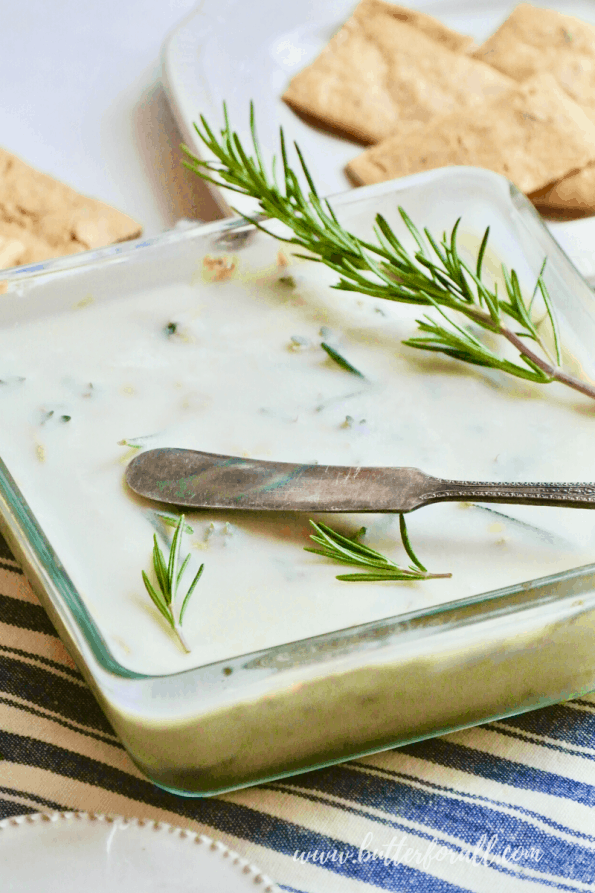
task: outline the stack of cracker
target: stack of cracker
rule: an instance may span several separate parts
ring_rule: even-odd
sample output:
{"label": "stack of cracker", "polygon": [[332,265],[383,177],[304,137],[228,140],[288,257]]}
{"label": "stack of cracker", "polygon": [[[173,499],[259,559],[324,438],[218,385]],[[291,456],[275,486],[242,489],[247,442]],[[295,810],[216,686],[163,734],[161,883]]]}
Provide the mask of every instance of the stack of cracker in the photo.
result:
{"label": "stack of cracker", "polygon": [[[540,72],[549,72],[565,92],[585,113],[591,122],[595,122],[595,27],[575,18],[552,10],[536,8],[528,4],[520,4],[494,35],[476,51],[475,56],[519,82]],[[546,208],[595,211],[595,160],[589,165],[552,185],[548,184],[541,192],[532,197],[537,205]]]}
{"label": "stack of cracker", "polygon": [[379,0],[363,0],[314,63],[293,79],[283,99],[301,114],[372,146],[347,166],[349,177],[359,186],[447,165],[476,165],[507,176],[542,208],[595,211],[595,28],[569,16],[523,4],[517,8],[496,33],[480,47],[473,49],[471,39],[452,31],[434,19]]}
{"label": "stack of cracker", "polygon": [[141,226],[126,215],[101,202],[79,194],[69,187],[30,167],[18,158],[0,149],[0,269],[42,261],[50,258],[77,253],[139,236],[141,232]]}

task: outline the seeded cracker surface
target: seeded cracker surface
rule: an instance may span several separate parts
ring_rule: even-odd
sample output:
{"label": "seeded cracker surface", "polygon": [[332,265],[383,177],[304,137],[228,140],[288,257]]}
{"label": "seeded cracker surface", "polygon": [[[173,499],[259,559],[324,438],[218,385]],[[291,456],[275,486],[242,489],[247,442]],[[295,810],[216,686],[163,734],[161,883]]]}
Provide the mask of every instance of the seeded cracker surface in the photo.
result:
{"label": "seeded cracker surface", "polygon": [[348,173],[357,184],[366,184],[449,165],[473,165],[487,168],[508,177],[523,191],[529,193],[536,191],[595,160],[595,125],[578,105],[568,98],[551,75],[540,74],[514,87],[506,93],[478,107],[439,117],[424,126],[399,131],[396,135],[367,150],[347,165]]}
{"label": "seeded cracker surface", "polygon": [[[537,8],[527,4],[520,4],[489,39],[477,49],[474,55],[502,72],[519,81],[541,71],[551,73],[560,85],[595,123],[595,27],[578,19],[553,10]],[[538,206],[572,210],[576,209],[595,211],[595,167],[589,166],[584,170],[572,175],[532,198]]]}
{"label": "seeded cracker surface", "polygon": [[0,268],[33,263],[55,257],[72,254],[140,236],[141,226],[128,216],[97,200],[81,195],[66,185],[32,168],[15,156],[0,148]]}
{"label": "seeded cracker surface", "polygon": [[431,17],[411,13],[378,0],[363,0],[315,61],[292,79],[283,99],[297,111],[364,143],[374,143],[386,137],[404,122],[414,121],[425,122],[446,111],[478,105],[510,88],[510,79],[493,68],[461,51],[469,45],[469,39],[450,31]]}

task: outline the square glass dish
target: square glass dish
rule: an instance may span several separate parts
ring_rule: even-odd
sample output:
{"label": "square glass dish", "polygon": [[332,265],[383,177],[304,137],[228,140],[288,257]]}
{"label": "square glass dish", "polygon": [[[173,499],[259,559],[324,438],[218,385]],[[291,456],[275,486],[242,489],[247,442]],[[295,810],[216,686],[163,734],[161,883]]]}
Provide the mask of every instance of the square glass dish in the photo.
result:
{"label": "square glass dish", "polygon": [[[204,562],[204,572],[184,616],[187,653],[148,598],[140,572],[150,572],[153,534],[166,550],[172,539],[171,509],[134,496],[123,483],[125,463],[142,448],[172,446],[296,462],[360,465],[413,465],[439,477],[485,480],[592,480],[595,407],[589,399],[556,384],[537,385],[400,345],[413,331],[420,310],[329,288],[334,276],[313,262],[295,259],[279,242],[238,219],[173,231],[151,239],[6,273],[0,303],[1,529],[103,709],[137,766],[158,785],[186,796],[211,794],[324,765],[578,695],[595,688],[595,512],[554,508],[432,505],[409,517],[409,531],[415,549],[432,572],[452,572],[452,578],[413,583],[345,583],[335,578],[344,569],[308,552],[308,516],[208,511],[188,513],[183,547],[194,571]],[[557,311],[566,366],[592,383],[595,378],[595,308],[592,292],[548,233],[529,203],[504,178],[473,168],[451,168],[342,194],[331,202],[346,227],[368,237],[378,212],[407,240],[398,207],[438,236],[460,217],[461,250],[476,251],[486,225],[492,227],[484,268],[497,280],[502,262],[515,269],[529,294],[546,255],[546,282]],[[397,517],[389,515],[332,516],[331,524],[349,535],[366,526],[365,542],[401,561]],[[320,342],[333,345],[364,377],[335,364]]]}

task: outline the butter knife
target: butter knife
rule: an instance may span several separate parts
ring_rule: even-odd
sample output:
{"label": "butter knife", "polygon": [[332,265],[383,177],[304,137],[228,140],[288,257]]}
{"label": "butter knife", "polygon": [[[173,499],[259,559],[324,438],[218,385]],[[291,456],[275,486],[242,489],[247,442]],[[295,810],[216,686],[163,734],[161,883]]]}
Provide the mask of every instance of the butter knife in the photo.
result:
{"label": "butter knife", "polygon": [[536,505],[595,509],[595,483],[515,483],[463,481],[440,479],[411,467],[368,467],[286,463],[228,456],[178,448],[161,448],[140,453],[128,464],[125,475],[128,486],[139,496],[182,507],[198,508],[301,512],[391,512],[406,513],[431,503],[452,501]]}

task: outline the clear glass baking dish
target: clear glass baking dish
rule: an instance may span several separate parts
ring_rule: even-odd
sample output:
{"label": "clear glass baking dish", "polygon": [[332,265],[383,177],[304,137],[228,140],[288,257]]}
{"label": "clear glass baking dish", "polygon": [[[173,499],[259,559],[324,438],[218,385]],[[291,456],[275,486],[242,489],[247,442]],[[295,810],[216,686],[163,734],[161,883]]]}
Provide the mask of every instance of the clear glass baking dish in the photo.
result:
{"label": "clear glass baking dish", "polygon": [[[544,526],[535,578],[490,590],[481,577],[456,597],[418,609],[388,611],[385,594],[365,619],[366,608],[350,613],[351,594],[345,596],[345,621],[319,635],[296,637],[289,628],[283,640],[269,647],[234,650],[200,665],[177,663],[175,671],[143,672],[123,658],[116,640],[96,618],[91,600],[72,580],[81,576],[67,546],[81,524],[90,543],[102,534],[82,491],[77,510],[60,516],[60,484],[53,503],[39,503],[36,472],[22,471],[18,451],[0,435],[0,527],[69,650],[136,765],[157,785],[186,796],[208,795],[310,769],[572,697],[595,689],[595,565],[570,566],[575,552]],[[402,205],[416,222],[440,233],[461,215],[472,233],[491,225],[493,255],[513,264],[528,283],[548,255],[547,283],[558,312],[563,337],[574,362],[591,381],[594,375],[595,313],[591,290],[556,244],[528,202],[505,179],[477,169],[451,168],[336,196],[332,204],[350,229],[366,235],[379,211],[398,227],[398,206]],[[190,281],[208,301],[213,287],[197,274],[203,258],[236,258],[247,280],[262,272],[262,256],[278,257],[279,244],[239,219],[189,227],[153,238],[5,273],[0,309],[0,330],[16,333],[36,318],[54,332],[65,307],[140,299],[146,289]],[[521,418],[532,411],[558,413],[584,427],[593,412],[586,397],[563,405],[558,391],[542,394],[488,377],[481,385],[482,402],[467,408],[473,420],[495,415],[489,397],[510,386]],[[464,531],[478,525],[479,513],[458,537],[437,518],[432,531],[441,530],[441,551],[463,567],[476,542],[465,543]],[[490,527],[530,530],[529,516],[514,513],[485,515]],[[544,577],[548,553],[565,549],[567,569]],[[64,475],[73,473],[78,459],[65,448],[59,455]],[[126,562],[126,527],[115,518],[112,525]],[[440,367],[439,373],[464,388],[467,373]],[[408,374],[431,376],[434,372],[415,356]],[[577,511],[569,531],[577,537],[587,514]],[[575,553],[588,556],[595,542],[588,533]],[[589,432],[568,430],[568,444]],[[145,507],[131,499],[132,511]]]}

